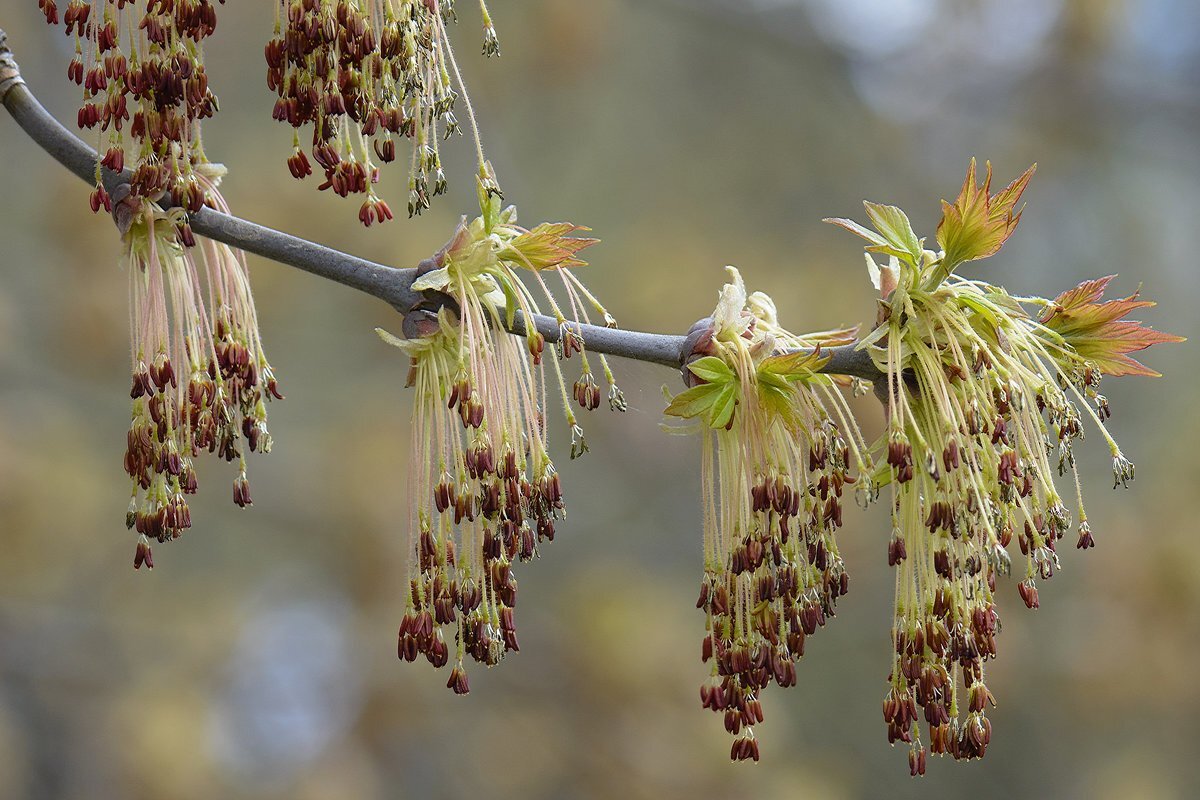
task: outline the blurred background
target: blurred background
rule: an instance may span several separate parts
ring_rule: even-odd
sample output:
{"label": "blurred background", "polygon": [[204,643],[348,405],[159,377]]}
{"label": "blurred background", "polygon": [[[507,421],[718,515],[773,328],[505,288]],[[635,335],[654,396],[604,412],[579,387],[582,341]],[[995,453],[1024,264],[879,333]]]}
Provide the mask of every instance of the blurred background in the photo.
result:
{"label": "blurred background", "polygon": [[[766,691],[761,765],[730,764],[721,719],[699,707],[701,617],[693,605],[701,567],[698,441],[659,434],[662,384],[677,388],[675,373],[635,362],[615,364],[631,408],[623,417],[599,410],[584,420],[593,453],[569,463],[563,425],[550,429],[571,515],[539,562],[519,569],[521,650],[495,670],[473,669],[467,698],[445,690],[446,673],[396,661],[395,633],[403,608],[409,401],[404,358],[372,333],[400,322],[382,303],[277,264],[250,259],[265,345],[288,399],[271,407],[274,453],[251,461],[254,508],[232,506],[228,465],[202,459],[191,532],[157,551],[153,573],[130,570],[133,540],[122,525],[130,486],[120,466],[128,420],[127,287],[110,222],[87,211],[87,190],[0,116],[0,798],[518,798],[971,797],[1178,798],[1199,796],[1200,537],[1195,524],[1200,436],[1194,344],[1156,348],[1146,359],[1167,378],[1108,380],[1113,432],[1139,468],[1135,486],[1114,493],[1104,444],[1095,436],[1080,453],[1096,550],[1065,552],[1063,572],[1041,590],[1042,609],[1026,612],[1011,581],[999,589],[1004,631],[987,682],[999,700],[987,759],[964,765],[934,758],[922,782],[908,779],[905,750],[888,748],[879,708],[887,672],[892,584],[884,509],[849,510],[841,541],[852,584],[835,620],[811,642],[795,689]],[[819,219],[860,215],[862,197],[903,206],[922,235],[933,233],[940,198],[955,195],[970,156],[991,160],[1004,183],[1038,161],[1021,228],[999,256],[969,269],[1018,293],[1053,294],[1085,278],[1120,273],[1116,288],[1162,301],[1143,321],[1196,340],[1200,288],[1192,256],[1200,212],[1200,5],[1186,0],[491,0],[504,56],[487,62],[479,54],[478,12],[463,1],[455,38],[492,161],[525,222],[566,219],[592,226],[601,239],[584,277],[625,327],[679,333],[712,308],[727,262],[776,299],[784,322],[797,331],[872,320],[875,304],[856,240]],[[438,248],[473,202],[469,142],[444,147],[452,191],[421,218],[363,230],[354,204],[292,180],[285,166],[291,131],[272,121],[261,48],[272,32],[272,2],[226,3],[206,59],[222,112],[204,129],[208,154],[231,168],[223,192],[238,215],[388,264],[410,266]],[[61,121],[73,122],[78,94],[64,76],[71,43],[29,1],[5,3],[1,19],[31,88]],[[406,175],[399,165],[385,171],[382,196],[402,210]],[[881,425],[877,403],[858,406],[869,438]]]}

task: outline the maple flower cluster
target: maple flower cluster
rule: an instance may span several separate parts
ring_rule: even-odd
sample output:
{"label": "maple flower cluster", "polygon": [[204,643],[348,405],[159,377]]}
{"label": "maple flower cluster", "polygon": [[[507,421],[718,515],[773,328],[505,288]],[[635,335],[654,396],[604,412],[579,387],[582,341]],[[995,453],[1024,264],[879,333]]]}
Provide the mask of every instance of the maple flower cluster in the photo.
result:
{"label": "maple flower cluster", "polygon": [[711,665],[711,675],[699,691],[703,706],[723,715],[726,730],[735,737],[730,753],[733,760],[760,760],[754,726],[764,720],[760,694],[773,682],[784,688],[797,684],[796,663],[804,654],[806,640],[834,616],[837,599],[847,591],[848,578],[834,535],[842,523],[843,488],[870,470],[866,445],[834,380],[817,372],[826,361],[820,347],[853,342],[854,329],[797,336],[780,327],[772,299],[758,292],[748,296],[738,270],[728,267],[732,281],[724,287],[714,314],[696,324],[684,342],[684,380],[691,387],[672,398],[666,414],[694,420],[703,440],[704,572],[697,604],[707,619],[701,657]]}
{"label": "maple flower cluster", "polygon": [[[755,726],[764,721],[761,693],[772,684],[794,687],[807,639],[828,622],[849,582],[836,537],[848,484],[864,505],[889,488],[891,521],[886,557],[896,573],[891,662],[882,709],[889,742],[908,744],[910,774],[924,775],[929,753],[965,760],[984,756],[992,738],[985,664],[998,654],[997,580],[1016,571],[1018,595],[1029,609],[1039,608],[1039,585],[1060,570],[1060,542],[1072,533],[1078,550],[1094,547],[1073,446],[1093,426],[1110,448],[1115,488],[1134,479],[1134,467],[1104,425],[1112,413],[1100,387],[1102,375],[1158,375],[1130,356],[1154,344],[1184,341],[1125,318],[1152,303],[1137,296],[1103,300],[1115,275],[1087,281],[1051,299],[1011,295],[1005,288],[956,274],[961,265],[995,255],[1015,231],[1033,167],[993,194],[990,163],[980,184],[973,159],[957,198],[943,203],[933,251],[898,207],[865,202],[870,228],[846,219],[828,220],[867,240],[867,271],[880,295],[876,325],[858,344],[882,375],[873,388],[887,409],[886,433],[871,447],[863,439],[837,379],[825,373],[827,348],[856,342],[857,328],[796,335],[781,327],[773,300],[747,289],[733,266],[713,314],[690,329],[680,354],[685,388],[665,410],[702,436],[704,570],[697,606],[704,614],[702,706],[722,715],[734,760],[760,760]],[[382,164],[397,159],[396,139],[411,139],[408,216],[418,215],[447,188],[439,141],[461,131],[454,105],[462,98],[477,156],[479,217],[461,223],[443,249],[420,264],[412,288],[424,298],[403,315],[403,339],[378,332],[411,358],[408,385],[414,389],[409,570],[397,655],[451,668],[447,688],[467,694],[466,656],[491,667],[517,649],[515,563],[536,559],[565,515],[564,491],[548,450],[547,398],[562,402],[574,459],[589,449],[574,408],[627,407],[606,358],[597,357],[602,390],[581,332],[594,314],[610,328],[616,322],[576,276],[588,229],[566,222],[521,228],[488,163],[447,29],[456,19],[453,0],[277,0],[274,36],[265,47],[268,85],[277,95],[273,116],[295,128],[288,168],[297,180],[323,169],[322,190],[365,197],[358,218],[366,226],[392,219],[392,210],[375,192]],[[131,416],[123,465],[133,484],[126,522],[137,535],[133,566],[154,568],[151,543],[174,540],[192,525],[187,497],[198,490],[195,460],[206,451],[238,466],[232,494],[238,507],[252,505],[245,455],[271,451],[265,404],[282,396],[262,344],[244,253],[193,235],[187,217],[206,207],[229,213],[217,187],[225,169],[206,159],[199,128],[218,108],[204,68],[203,44],[216,28],[215,0],[37,0],[46,20],[75,38],[67,76],[84,90],[77,123],[99,143],[91,208],[113,213],[130,282]],[[479,0],[486,56],[500,51],[484,0]],[[569,387],[560,362],[577,355],[581,374]],[[127,179],[109,194],[102,172],[124,173]],[[549,310],[550,325],[521,273],[527,273]],[[566,304],[551,294],[546,274],[557,274]],[[311,126],[311,146],[301,147],[299,129]]]}
{"label": "maple flower cluster", "polygon": [[[1093,547],[1072,448],[1089,420],[1109,444],[1117,486],[1133,478],[1133,467],[1103,425],[1110,407],[1098,389],[1102,374],[1155,374],[1127,356],[1154,343],[1181,340],[1122,319],[1129,311],[1152,304],[1136,298],[1099,302],[1111,278],[1087,282],[1053,300],[1012,296],[1001,287],[955,275],[957,266],[996,254],[1020,221],[1018,203],[1034,168],[998,192],[990,193],[991,167],[979,186],[973,160],[955,203],[944,203],[937,252],[925,249],[898,207],[865,203],[873,230],[847,220],[830,220],[868,240],[867,266],[881,295],[879,324],[862,342],[887,380],[878,390],[887,407],[886,460],[874,476],[874,484],[891,486],[892,530],[888,545],[888,562],[897,569],[892,666],[883,708],[889,741],[909,743],[911,774],[924,774],[928,752],[966,759],[984,756],[992,734],[986,710],[995,701],[985,682],[984,663],[995,656],[1000,621],[995,602],[997,577],[1013,570],[1007,547],[1015,537],[1023,559],[1017,587],[1026,607],[1039,606],[1037,581],[1050,578],[1060,567],[1058,544],[1076,526],[1077,548]],[[1055,475],[1071,475],[1074,517],[1055,482]]]}
{"label": "maple flower cluster", "polygon": [[[453,110],[461,91],[481,163],[483,158],[472,111],[447,32],[447,24],[456,19],[453,0],[278,0],[274,36],[265,47],[268,87],[278,94],[273,116],[297,129],[312,126],[311,156],[325,175],[319,189],[331,189],[340,196],[365,195],[358,217],[365,226],[392,219],[392,210],[375,192],[380,164],[396,160],[396,139],[411,139],[408,211],[410,217],[429,207],[431,197],[444,193],[447,187],[438,141],[462,130]],[[312,174],[313,168],[296,132],[287,167],[298,180]],[[484,54],[499,54],[499,44],[486,4],[480,0],[484,31]]]}
{"label": "maple flower cluster", "polygon": [[[244,255],[224,244],[201,238],[189,248],[177,236],[183,209],[164,210],[122,186],[114,193],[118,222],[123,229],[122,263],[130,280],[132,363],[132,417],[123,464],[133,483],[126,524],[138,534],[134,566],[154,568],[150,541],[165,542],[176,538],[192,525],[186,496],[198,491],[194,459],[206,451],[238,466],[232,500],[242,508],[252,503],[244,456],[249,451],[265,453],[271,449],[265,400],[281,398],[277,381],[263,351]],[[204,190],[220,210],[229,213],[215,186],[221,169],[207,163],[196,168]]]}
{"label": "maple flower cluster", "polygon": [[[437,668],[453,662],[447,686],[459,695],[469,692],[464,656],[491,667],[519,646],[513,614],[518,591],[512,564],[537,558],[541,542],[552,541],[566,509],[560,479],[549,454],[544,413],[547,395],[559,395],[572,433],[572,458],[587,450],[559,362],[578,354],[582,372],[571,393],[581,408],[596,409],[601,397],[578,325],[589,320],[589,307],[610,326],[616,323],[572,271],[584,263],[577,254],[598,240],[571,235],[587,229],[568,223],[544,224],[528,230],[517,225],[515,208],[501,208],[500,198],[486,189],[495,182],[486,166],[477,184],[482,215],[468,223],[465,217],[449,243],[420,265],[413,287],[428,297],[405,315],[403,340],[381,331],[379,335],[411,356],[409,384],[415,391],[409,485],[411,503],[409,589],[398,641],[398,657],[410,662],[422,655]],[[557,326],[557,357],[550,358],[554,375],[548,382],[544,368],[546,337],[533,322],[539,309],[534,296],[517,275],[528,270],[547,299]],[[625,410],[625,401],[603,356],[598,361],[608,385],[608,403],[615,410]],[[544,274],[557,273],[569,302],[570,321],[549,291]],[[525,333],[511,334],[519,315]],[[454,632],[449,643],[442,628]]]}
{"label": "maple flower cluster", "polygon": [[[213,0],[66,0],[61,14],[66,33],[74,37],[76,51],[68,66],[68,78],[84,88],[83,101],[78,113],[78,127],[96,132],[100,154],[90,207],[112,211],[112,201],[101,179],[100,165],[119,173],[128,165],[132,167],[131,189],[133,196],[155,200],[165,192],[172,194],[175,203],[190,211],[198,211],[206,202],[204,186],[195,169],[205,161],[200,134],[200,121],[217,112],[217,100],[209,88],[203,55],[203,41],[215,31],[216,12]],[[49,24],[58,24],[62,0],[37,0]],[[176,220],[185,239],[191,236],[185,217]]]}
{"label": "maple flower cluster", "polygon": [[[216,5],[210,0],[67,0],[61,15],[67,34],[75,37],[75,54],[68,66],[68,78],[85,88],[78,126],[96,131],[99,141],[92,209],[111,212],[122,237],[121,265],[129,274],[132,412],[123,465],[133,484],[126,523],[138,534],[133,567],[154,567],[151,543],[174,540],[192,525],[187,497],[198,490],[194,459],[208,451],[239,465],[233,485],[233,501],[242,508],[252,503],[246,471],[245,453],[270,451],[272,440],[266,426],[266,399],[282,397],[263,350],[244,254],[223,244],[193,236],[188,215],[206,206],[228,214],[229,210],[217,187],[226,170],[204,157],[199,124],[218,110],[204,69],[203,42],[216,30]],[[128,164],[132,172],[110,194],[103,180],[101,167],[120,174]],[[58,24],[60,0],[38,0],[48,23]]]}

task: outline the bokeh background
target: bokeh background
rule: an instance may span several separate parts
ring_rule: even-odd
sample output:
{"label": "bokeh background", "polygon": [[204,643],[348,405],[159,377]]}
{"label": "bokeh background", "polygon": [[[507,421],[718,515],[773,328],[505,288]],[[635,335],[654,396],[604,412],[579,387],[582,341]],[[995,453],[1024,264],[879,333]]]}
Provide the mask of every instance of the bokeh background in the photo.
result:
{"label": "bokeh background", "polygon": [[[992,745],[982,763],[932,760],[925,780],[908,779],[905,750],[888,748],[881,719],[892,586],[882,509],[850,510],[841,539],[853,582],[836,619],[812,641],[795,689],[766,692],[761,765],[731,765],[720,719],[699,708],[701,616],[692,606],[701,565],[697,441],[660,435],[661,385],[677,385],[670,371],[637,363],[616,364],[631,407],[623,417],[598,411],[585,421],[593,453],[568,463],[562,426],[551,429],[571,516],[540,562],[519,570],[521,651],[494,670],[473,669],[468,698],[444,690],[445,674],[395,660],[395,630],[402,612],[409,401],[403,359],[371,331],[400,324],[386,305],[279,265],[251,258],[263,334],[288,399],[271,407],[274,453],[252,461],[253,509],[231,506],[227,465],[202,460],[192,532],[156,552],[157,570],[135,574],[123,519],[129,488],[120,463],[128,420],[127,291],[111,224],[87,211],[86,188],[0,118],[0,793],[3,798],[553,798],[930,797],[1184,798],[1200,796],[1200,570],[1197,365],[1192,344],[1161,348],[1147,357],[1167,378],[1109,380],[1114,432],[1139,468],[1133,489],[1111,492],[1107,451],[1095,436],[1081,452],[1097,549],[1067,553],[1036,614],[1025,611],[1011,582],[999,591],[1005,628],[987,681],[998,698]],[[491,158],[524,220],[567,219],[591,225],[602,239],[585,277],[626,327],[679,332],[711,308],[728,262],[776,299],[785,322],[798,331],[870,320],[874,303],[857,241],[819,219],[858,214],[862,197],[904,206],[919,232],[932,233],[940,198],[954,195],[970,155],[991,160],[1004,181],[1039,161],[1020,231],[998,257],[969,268],[1020,293],[1054,293],[1088,277],[1120,272],[1117,289],[1161,300],[1143,319],[1196,341],[1199,288],[1193,250],[1200,217],[1200,6],[1190,0],[492,0],[504,57],[487,63],[478,53],[477,11],[462,1],[457,42]],[[363,230],[353,204],[292,181],[284,164],[291,133],[271,120],[261,48],[271,32],[272,2],[225,4],[207,62],[223,110],[204,132],[210,156],[230,166],[224,194],[241,216],[400,267],[434,252],[473,201],[468,142],[445,148],[453,191],[422,218]],[[32,88],[61,120],[73,121],[77,93],[64,77],[70,41],[43,25],[33,0],[7,0],[0,16]],[[402,209],[405,174],[399,166],[384,175],[383,196]],[[859,406],[869,436],[880,429],[877,404]]]}

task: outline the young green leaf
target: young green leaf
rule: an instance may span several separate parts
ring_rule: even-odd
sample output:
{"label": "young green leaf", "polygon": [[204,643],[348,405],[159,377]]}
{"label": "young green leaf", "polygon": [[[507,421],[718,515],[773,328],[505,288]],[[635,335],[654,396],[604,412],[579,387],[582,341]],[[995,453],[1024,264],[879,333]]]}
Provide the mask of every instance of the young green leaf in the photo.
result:
{"label": "young green leaf", "polygon": [[943,261],[935,275],[936,283],[940,283],[960,264],[990,256],[996,253],[1013,233],[1022,215],[1016,206],[1036,168],[1036,163],[1005,188],[993,195],[988,195],[992,173],[990,162],[986,162],[986,174],[982,186],[976,184],[976,161],[972,159],[960,192],[953,204],[942,201],[943,218],[937,227],[937,240],[944,252]]}
{"label": "young green leaf", "polygon": [[706,356],[687,364],[689,370],[700,379],[710,383],[723,383],[732,381],[736,377],[731,368],[720,359],[714,356]]}
{"label": "young green leaf", "polygon": [[708,419],[708,423],[713,429],[725,428],[731,423],[737,400],[737,386],[732,383],[727,383],[722,386],[712,405]]}
{"label": "young green leaf", "polygon": [[796,351],[768,357],[761,362],[758,367],[759,374],[768,373],[778,375],[792,381],[799,380],[810,377],[828,362],[829,358],[821,353],[820,346],[812,351]]}
{"label": "young green leaf", "polygon": [[923,244],[912,229],[911,224],[904,212],[896,206],[878,204],[864,201],[864,207],[872,223],[887,242],[887,246],[876,246],[867,249],[889,255],[893,255],[915,266],[921,263]]}
{"label": "young green leaf", "polygon": [[665,410],[665,414],[683,418],[710,417],[710,410],[723,388],[722,384],[706,383],[686,390],[674,396]]}

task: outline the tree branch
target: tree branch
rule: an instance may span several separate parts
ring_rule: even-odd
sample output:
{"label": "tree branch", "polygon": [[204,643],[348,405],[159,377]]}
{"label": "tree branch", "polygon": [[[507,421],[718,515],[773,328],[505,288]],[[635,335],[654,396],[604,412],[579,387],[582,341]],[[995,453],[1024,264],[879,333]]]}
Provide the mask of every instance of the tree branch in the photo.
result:
{"label": "tree branch", "polygon": [[[378,297],[403,313],[423,298],[411,289],[416,270],[394,268],[357,257],[208,208],[189,215],[189,223],[195,233]],[[49,114],[27,87],[7,43],[7,34],[0,28],[0,101],[27,135],[68,170],[90,184],[95,181],[98,168],[107,191],[130,181],[131,172],[116,173],[99,166],[97,153]],[[589,351],[679,368],[684,337],[579,324],[578,329]],[[881,377],[867,353],[847,345],[824,350],[829,359],[821,371],[858,377],[873,381]],[[558,322],[549,316],[534,315],[534,324],[550,343],[560,337]],[[518,314],[513,333],[524,333],[524,321]]]}

